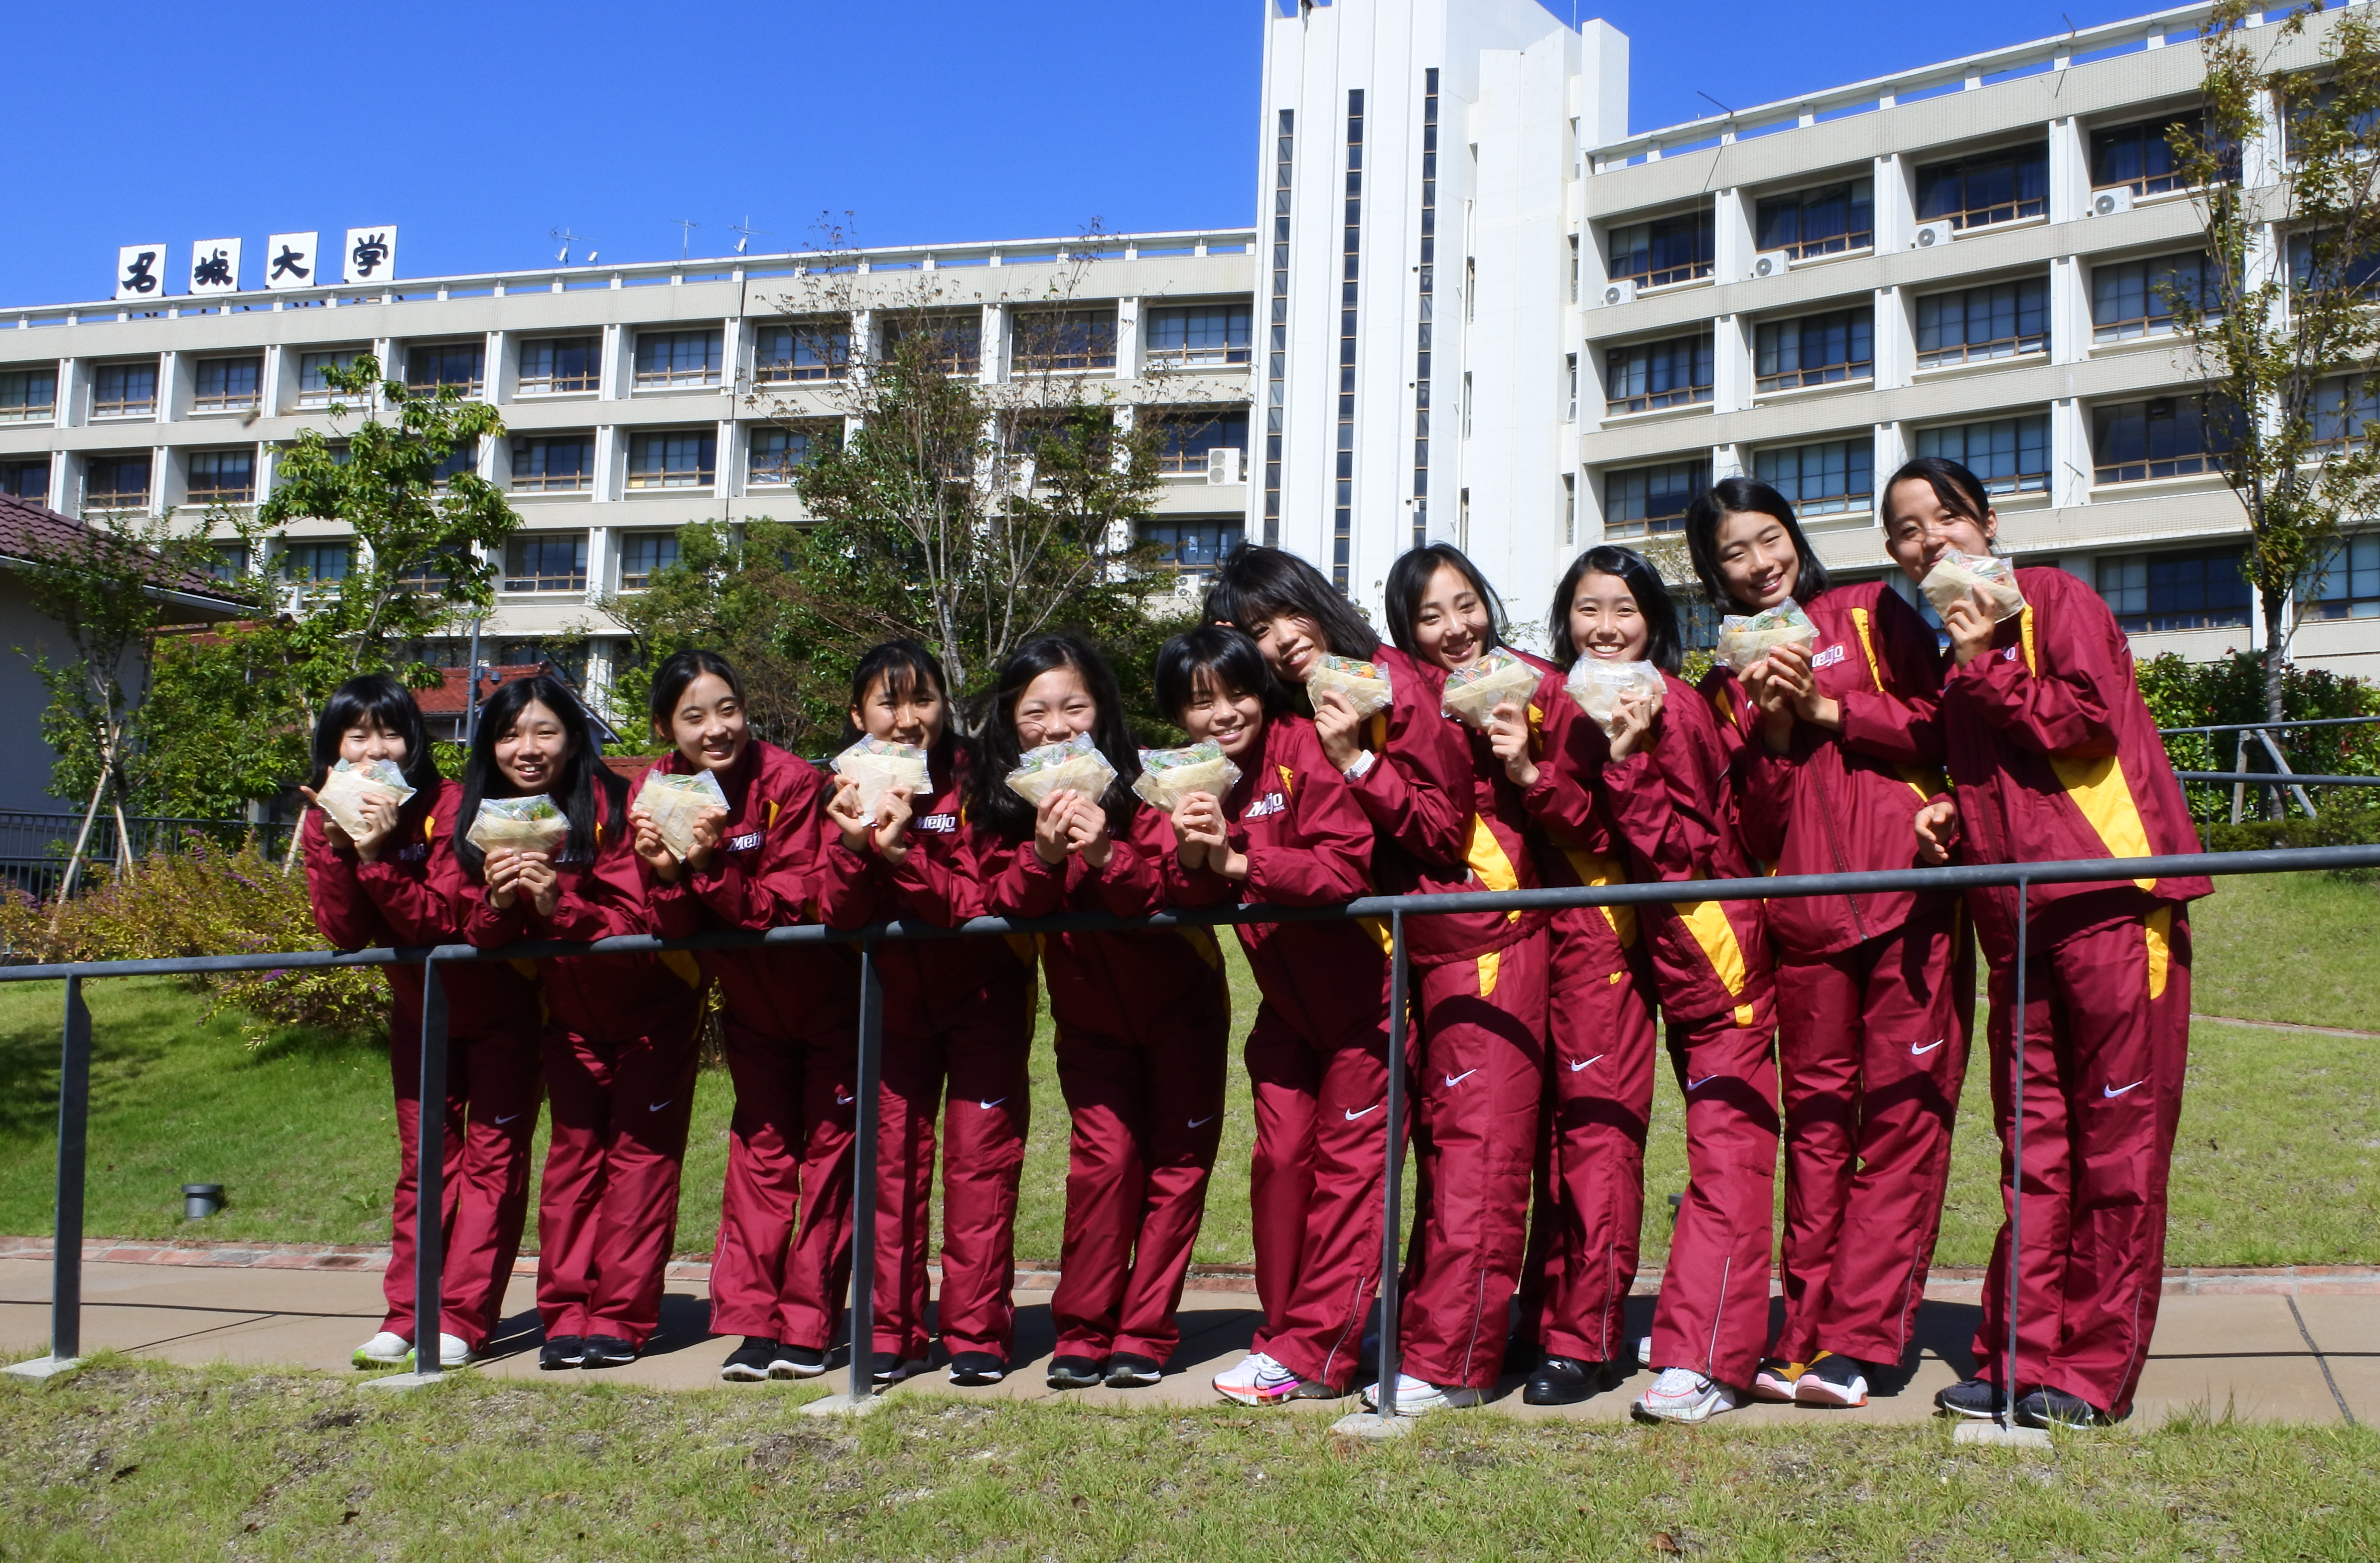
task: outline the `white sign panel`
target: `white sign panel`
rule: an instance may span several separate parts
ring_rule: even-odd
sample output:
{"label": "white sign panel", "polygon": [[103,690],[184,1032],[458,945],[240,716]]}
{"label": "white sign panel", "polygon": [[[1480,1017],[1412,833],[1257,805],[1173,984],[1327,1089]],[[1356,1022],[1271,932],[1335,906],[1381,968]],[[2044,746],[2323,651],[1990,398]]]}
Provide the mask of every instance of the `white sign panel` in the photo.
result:
{"label": "white sign panel", "polygon": [[242,240],[237,237],[197,240],[192,248],[188,291],[194,295],[238,292]]}
{"label": "white sign panel", "polygon": [[269,236],[266,253],[265,287],[277,290],[320,285],[326,278],[319,278],[318,236],[317,232],[279,233]]}
{"label": "white sign panel", "polygon": [[352,228],[346,231],[344,281],[348,284],[375,283],[393,279],[395,270],[397,229],[392,225],[373,228]]}
{"label": "white sign panel", "polygon": [[164,268],[166,246],[163,244],[146,244],[120,247],[114,297],[118,301],[160,299],[164,296]]}

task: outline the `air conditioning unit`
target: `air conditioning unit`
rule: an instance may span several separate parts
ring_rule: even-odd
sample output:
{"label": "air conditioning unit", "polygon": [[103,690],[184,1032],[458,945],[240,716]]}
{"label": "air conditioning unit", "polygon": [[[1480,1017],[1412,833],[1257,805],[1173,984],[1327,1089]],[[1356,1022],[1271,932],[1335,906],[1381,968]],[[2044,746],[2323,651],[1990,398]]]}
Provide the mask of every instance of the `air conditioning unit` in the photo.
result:
{"label": "air conditioning unit", "polygon": [[1924,224],[1917,228],[1912,247],[1917,248],[1926,248],[1948,244],[1956,236],[1958,230],[1947,220]]}
{"label": "air conditioning unit", "polygon": [[1792,257],[1790,251],[1779,249],[1761,252],[1755,255],[1749,274],[1754,280],[1781,275],[1791,269]]}
{"label": "air conditioning unit", "polygon": [[1242,481],[1241,471],[1242,450],[1238,447],[1216,446],[1207,452],[1206,482],[1211,486],[1236,485]]}
{"label": "air conditioning unit", "polygon": [[1637,282],[1630,277],[1608,283],[1603,289],[1601,297],[1604,306],[1622,305],[1633,301],[1637,289]]}
{"label": "air conditioning unit", "polygon": [[2129,185],[2095,192],[2090,204],[2091,214],[2095,216],[2107,216],[2131,211],[2135,202],[2135,193]]}

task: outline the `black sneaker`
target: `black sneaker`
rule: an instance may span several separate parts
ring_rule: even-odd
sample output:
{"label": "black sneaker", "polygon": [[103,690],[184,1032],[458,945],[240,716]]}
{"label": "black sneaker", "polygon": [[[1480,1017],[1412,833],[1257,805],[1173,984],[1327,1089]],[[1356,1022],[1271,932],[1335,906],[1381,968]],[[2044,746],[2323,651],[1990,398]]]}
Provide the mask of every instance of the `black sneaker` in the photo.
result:
{"label": "black sneaker", "polygon": [[1794,1399],[1797,1404],[1839,1408],[1857,1408],[1867,1403],[1868,1383],[1864,1364],[1842,1354],[1821,1351],[1796,1382]]}
{"label": "black sneaker", "polygon": [[2042,1387],[2024,1395],[2017,1401],[2016,1421],[2021,1425],[2037,1428],[2078,1429],[2110,1426],[2113,1419],[2081,1398],[2055,1387]]}
{"label": "black sneaker", "polygon": [[1940,1390],[1934,1399],[1937,1408],[1942,1414],[1972,1420],[1992,1420],[1998,1416],[2006,1405],[2005,1394],[1998,1386],[1979,1378],[1970,1378]]}
{"label": "black sneaker", "polygon": [[873,1355],[871,1376],[873,1382],[880,1385],[897,1384],[914,1375],[919,1364],[895,1352],[876,1351]]}
{"label": "black sneaker", "polygon": [[587,1339],[580,1365],[588,1369],[598,1369],[625,1365],[635,1362],[639,1354],[636,1347],[620,1339],[601,1336],[591,1336]]}
{"label": "black sneaker", "polygon": [[1162,1364],[1146,1356],[1135,1353],[1117,1352],[1111,1356],[1106,1365],[1105,1382],[1110,1387],[1123,1388],[1142,1387],[1159,1384],[1162,1377]]}
{"label": "black sneaker", "polygon": [[818,1376],[826,1371],[826,1353],[820,1349],[781,1343],[774,1351],[769,1367],[769,1376],[777,1379],[804,1379]]}
{"label": "black sneaker", "polygon": [[1002,1358],[990,1352],[966,1351],[954,1354],[949,1364],[949,1382],[961,1387],[990,1387],[1002,1382],[1008,1365]]}
{"label": "black sneaker", "polygon": [[771,1339],[748,1336],[744,1338],[741,1345],[727,1357],[720,1371],[721,1379],[729,1382],[759,1382],[771,1377],[771,1367],[780,1350],[778,1343]]}
{"label": "black sneaker", "polygon": [[1523,1402],[1534,1405],[1566,1405],[1583,1402],[1607,1386],[1602,1364],[1547,1353],[1528,1377],[1523,1390]]}
{"label": "black sneaker", "polygon": [[540,1349],[538,1364],[541,1370],[551,1371],[577,1368],[583,1361],[586,1344],[583,1339],[575,1335],[549,1338]]}
{"label": "black sneaker", "polygon": [[1047,1383],[1050,1388],[1062,1390],[1095,1387],[1104,1382],[1102,1367],[1099,1360],[1080,1355],[1062,1355],[1052,1358],[1048,1371]]}

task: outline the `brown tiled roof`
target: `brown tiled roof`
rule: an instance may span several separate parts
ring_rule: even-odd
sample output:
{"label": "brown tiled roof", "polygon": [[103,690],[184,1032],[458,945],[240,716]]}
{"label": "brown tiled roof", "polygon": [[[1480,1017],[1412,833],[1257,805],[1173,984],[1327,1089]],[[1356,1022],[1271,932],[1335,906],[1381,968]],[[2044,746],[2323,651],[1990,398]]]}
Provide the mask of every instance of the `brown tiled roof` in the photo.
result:
{"label": "brown tiled roof", "polygon": [[[121,540],[53,510],[35,501],[0,494],[0,560],[52,560],[79,548],[122,544]],[[225,598],[222,582],[194,572],[179,572],[156,582],[162,588],[223,604],[226,615],[251,612],[253,608]]]}
{"label": "brown tiled roof", "polygon": [[[417,701],[425,717],[456,717],[465,714],[468,704],[468,670],[449,667],[440,669],[441,685],[416,691]],[[480,681],[480,698],[482,703],[503,685],[527,678],[545,670],[544,662],[490,667]]]}

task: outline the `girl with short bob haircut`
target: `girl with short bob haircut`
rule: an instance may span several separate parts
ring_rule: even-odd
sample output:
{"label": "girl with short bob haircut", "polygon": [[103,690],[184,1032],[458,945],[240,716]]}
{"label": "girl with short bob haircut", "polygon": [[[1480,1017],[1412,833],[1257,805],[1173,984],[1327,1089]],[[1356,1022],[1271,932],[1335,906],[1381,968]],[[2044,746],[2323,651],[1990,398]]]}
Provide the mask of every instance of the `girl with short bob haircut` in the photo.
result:
{"label": "girl with short bob haircut", "polygon": [[[682,1165],[691,1110],[704,982],[691,956],[563,957],[539,963],[548,1016],[540,1043],[552,1120],[540,1187],[537,1299],[545,1336],[539,1365],[547,1370],[607,1368],[633,1362],[658,1327],[664,1271],[673,1250]],[[467,763],[455,851],[465,868],[466,938],[482,950],[530,939],[588,940],[647,931],[650,919],[627,811],[627,785],[601,760],[600,740],[575,694],[554,675],[542,673],[502,686],[483,708]],[[465,835],[482,798],[547,795],[568,817],[569,832],[559,852],[482,851]]]}
{"label": "girl with short bob haircut", "polygon": [[[497,1323],[525,1219],[528,1146],[539,1098],[538,1000],[534,984],[506,964],[455,962],[440,967],[448,1031],[441,1221],[444,1236],[438,1351],[443,1366],[461,1366],[483,1343]],[[415,794],[401,805],[369,796],[358,805],[373,828],[352,838],[318,808],[309,808],[298,829],[310,900],[322,938],[336,949],[451,944],[461,940],[464,926],[455,902],[463,880],[449,825],[459,810],[461,787],[441,779],[419,707],[410,692],[386,673],[350,678],[325,703],[312,736],[312,785],[300,789],[310,801],[339,760],[359,767],[382,758],[397,766]],[[414,1315],[423,967],[402,963],[383,968],[391,989],[390,1065],[400,1165],[391,1208],[391,1255],[382,1280],[387,1311],[380,1329],[352,1354],[358,1369],[396,1368],[410,1361],[419,1338]]]}
{"label": "girl with short bob haircut", "polygon": [[[1048,1380],[1053,1388],[1154,1385],[1181,1339],[1176,1313],[1219,1142],[1230,1008],[1220,951],[1210,929],[1156,929],[1047,935],[1042,941],[1061,1086],[1073,1117],[1061,1281],[1050,1304],[1059,1337]],[[1140,766],[1111,671],[1098,650],[1072,636],[1041,636],[1025,643],[1000,668],[969,804],[969,844],[981,872],[989,912],[1032,918],[1075,909],[1141,917],[1163,907],[1162,860],[1176,848],[1170,818],[1141,805],[1129,787]],[[1025,751],[1088,733],[1118,775],[1099,799],[1060,789],[1034,806],[1006,785]]]}
{"label": "girl with short bob haircut", "polygon": [[[1358,1373],[1361,1329],[1378,1281],[1385,1134],[1392,1131],[1383,1113],[1390,1056],[1384,950],[1361,925],[1347,921],[1238,925],[1262,998],[1245,1051],[1257,1117],[1250,1181],[1257,1288],[1265,1317],[1245,1358],[1212,1381],[1224,1398],[1254,1406],[1344,1395]],[[1206,625],[1166,642],[1155,663],[1159,707],[1196,741],[1215,741],[1241,773],[1227,795],[1193,793],[1172,813],[1174,851],[1163,860],[1169,899],[1186,907],[1254,901],[1273,905],[1332,905],[1369,892],[1374,830],[1344,779],[1324,757],[1310,719],[1293,714],[1254,641],[1231,626]]]}
{"label": "girl with short bob haircut", "polygon": [[[1029,1116],[1029,1056],[1035,1005],[1033,964],[1006,939],[891,941],[877,948],[884,999],[880,1097],[874,1344],[880,1383],[908,1375],[926,1359],[931,1183],[941,1121],[943,1234],[938,1321],[953,1384],[987,1387],[1004,1378],[1014,1355],[1014,1230]],[[951,697],[941,662],[922,644],[908,638],[886,641],[863,655],[854,671],[842,745],[868,737],[927,750],[928,782],[918,795],[896,786],[868,819],[859,813],[856,782],[839,782],[827,806],[839,843],[822,854],[819,897],[828,922],[845,928],[905,916],[950,927],[984,913],[985,898],[962,820],[978,766],[976,745],[953,729]]]}

